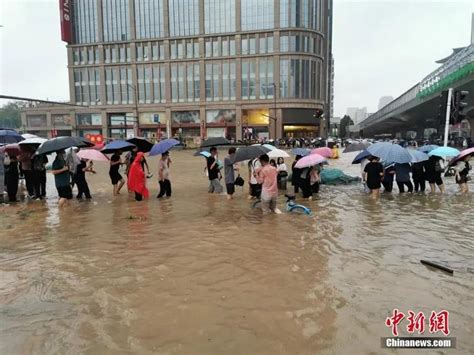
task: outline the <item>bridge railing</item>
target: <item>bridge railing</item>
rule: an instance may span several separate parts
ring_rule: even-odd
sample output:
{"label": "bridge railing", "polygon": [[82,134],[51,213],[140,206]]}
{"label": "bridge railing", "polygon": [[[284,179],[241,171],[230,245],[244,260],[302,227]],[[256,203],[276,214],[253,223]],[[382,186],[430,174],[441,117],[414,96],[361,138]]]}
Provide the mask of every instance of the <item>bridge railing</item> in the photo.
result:
{"label": "bridge railing", "polygon": [[361,128],[363,128],[384,116],[394,111],[400,107],[411,101],[416,98],[419,91],[419,84],[416,84],[411,88],[392,101],[375,113],[370,116],[365,120],[360,123]]}

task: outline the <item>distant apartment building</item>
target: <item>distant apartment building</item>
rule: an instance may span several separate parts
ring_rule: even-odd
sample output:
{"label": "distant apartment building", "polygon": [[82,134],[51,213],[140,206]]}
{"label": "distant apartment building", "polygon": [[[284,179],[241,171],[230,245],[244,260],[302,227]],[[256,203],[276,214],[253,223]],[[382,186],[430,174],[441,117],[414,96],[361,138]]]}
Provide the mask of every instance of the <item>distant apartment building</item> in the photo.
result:
{"label": "distant apartment building", "polygon": [[391,102],[392,102],[394,98],[391,96],[382,96],[379,100],[378,106],[378,110],[379,110],[390,103]]}
{"label": "distant apartment building", "polygon": [[319,135],[321,120],[313,115],[318,108],[326,112],[331,93],[328,83],[333,74],[330,68],[330,48],[331,0],[77,0],[73,1],[60,1],[62,36],[67,45],[70,99],[77,107],[39,105],[22,111],[22,122],[27,131],[44,136],[55,134],[70,135],[100,134],[113,138],[138,135],[153,138],[176,135],[200,138],[218,136],[239,139],[247,133],[264,137],[300,136]]}
{"label": "distant apartment building", "polygon": [[365,107],[357,108],[359,107],[349,107],[351,108],[347,108],[346,115],[350,116],[355,125],[367,118],[367,108]]}

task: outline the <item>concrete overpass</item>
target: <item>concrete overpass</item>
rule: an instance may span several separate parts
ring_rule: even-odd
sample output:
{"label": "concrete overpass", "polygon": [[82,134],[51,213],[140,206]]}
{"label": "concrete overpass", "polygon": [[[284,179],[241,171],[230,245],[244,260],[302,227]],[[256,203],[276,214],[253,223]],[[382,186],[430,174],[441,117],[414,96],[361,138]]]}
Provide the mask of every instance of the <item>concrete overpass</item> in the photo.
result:
{"label": "concrete overpass", "polygon": [[404,138],[409,138],[408,133],[416,132],[417,140],[429,134],[429,129],[436,130],[441,136],[444,131],[444,115],[441,123],[438,118],[440,100],[439,96],[442,91],[452,87],[456,90],[466,90],[470,92],[465,101],[469,104],[463,111],[467,114],[466,121],[462,122],[461,127],[452,127],[450,132],[459,131],[462,126],[474,140],[474,43],[466,47],[454,49],[452,55],[439,61],[441,66],[394,100],[359,124],[361,136],[368,137],[385,133]]}

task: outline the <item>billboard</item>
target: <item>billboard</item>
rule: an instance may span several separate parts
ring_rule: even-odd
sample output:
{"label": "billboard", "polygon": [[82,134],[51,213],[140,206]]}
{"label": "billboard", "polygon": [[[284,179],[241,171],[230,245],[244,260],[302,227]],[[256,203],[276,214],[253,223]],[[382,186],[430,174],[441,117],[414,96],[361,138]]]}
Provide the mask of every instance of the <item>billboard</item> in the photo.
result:
{"label": "billboard", "polygon": [[67,43],[70,44],[72,43],[72,10],[71,12],[72,4],[72,0],[59,0],[60,12],[61,34],[61,40]]}

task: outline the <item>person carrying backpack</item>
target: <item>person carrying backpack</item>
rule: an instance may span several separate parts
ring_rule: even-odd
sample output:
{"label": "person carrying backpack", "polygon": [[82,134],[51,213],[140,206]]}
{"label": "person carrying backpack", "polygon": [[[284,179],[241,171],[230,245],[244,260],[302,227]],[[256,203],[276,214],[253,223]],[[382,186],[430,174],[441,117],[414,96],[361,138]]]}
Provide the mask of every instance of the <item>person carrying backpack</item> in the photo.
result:
{"label": "person carrying backpack", "polygon": [[444,170],[444,162],[442,158],[437,156],[431,156],[426,163],[425,167],[426,175],[426,179],[430,185],[431,193],[436,193],[436,185],[437,185],[441,193],[445,193],[445,187],[441,176]]}

